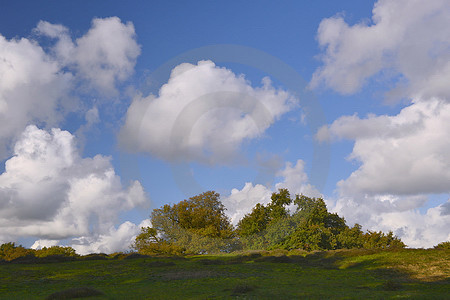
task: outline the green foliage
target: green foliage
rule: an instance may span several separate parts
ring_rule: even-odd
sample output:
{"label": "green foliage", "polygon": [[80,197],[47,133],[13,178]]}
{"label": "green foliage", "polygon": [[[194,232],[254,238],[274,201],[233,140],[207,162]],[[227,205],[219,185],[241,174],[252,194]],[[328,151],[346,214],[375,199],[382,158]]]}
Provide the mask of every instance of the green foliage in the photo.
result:
{"label": "green foliage", "polygon": [[317,250],[334,249],[336,248],[336,241],[335,237],[330,229],[318,224],[313,224],[308,226],[300,226],[293,234],[289,236],[286,242],[287,248],[292,249],[296,248],[303,249],[309,251]]}
{"label": "green foliage", "polygon": [[357,224],[356,224],[351,228],[347,227],[342,230],[338,233],[336,237],[337,237],[338,248],[344,248],[348,249],[357,248],[362,248],[364,244],[364,238],[361,225]]}
{"label": "green foliage", "polygon": [[288,190],[286,189],[280,189],[278,193],[272,193],[271,200],[272,201],[268,204],[267,208],[269,212],[269,219],[271,223],[277,222],[278,221],[288,216],[289,214],[288,210],[285,207],[292,203],[292,199],[290,198],[290,194]]}
{"label": "green foliage", "polygon": [[[360,224],[356,224],[350,229],[346,224],[345,219],[334,213],[329,213],[323,198],[312,198],[302,195],[296,195],[293,201],[287,189],[280,189],[278,193],[273,193],[269,204],[265,206],[258,203],[238,224],[236,231],[245,249],[262,249],[266,250],[275,249],[301,249],[309,251],[318,250],[329,250],[347,248],[377,248],[381,249],[396,248],[404,248],[405,246],[398,237],[394,236],[392,232],[385,234],[381,232],[372,232],[362,233]],[[286,207],[292,203],[296,206],[295,212],[291,214]]]}
{"label": "green foliage", "polygon": [[[288,189],[281,189],[271,195],[271,202],[266,205],[257,203],[250,213],[244,216],[238,223],[235,231],[225,213],[225,208],[220,201],[220,194],[210,191],[172,205],[167,204],[151,212],[152,227],[143,228],[132,247],[140,253],[153,255],[164,254],[184,254],[189,253],[198,254],[228,252],[239,249],[249,250],[296,249],[302,249],[307,251],[352,248],[385,249],[406,247],[393,233],[372,232],[362,233],[360,224],[356,224],[351,228],[346,225],[345,219],[334,213],[329,213],[323,199],[297,195],[292,199]],[[296,211],[291,213],[288,207],[293,204]]]}
{"label": "green foliage", "polygon": [[214,238],[227,238],[231,237],[233,233],[233,229],[229,220],[225,213],[225,208],[220,201],[220,195],[212,191],[209,191],[182,201],[172,206],[164,204],[163,208],[153,210],[151,216],[152,224],[157,231],[167,235],[171,234],[170,227],[177,226],[182,229],[188,230],[192,233],[202,236],[206,236]]}
{"label": "green foliage", "polygon": [[157,237],[157,232],[155,228],[147,227],[142,227],[141,232],[136,238],[132,248],[144,255],[181,255],[185,250],[185,249],[161,239]]}
{"label": "green foliage", "polygon": [[376,232],[369,231],[364,234],[364,241],[363,248],[370,249],[382,249],[403,248],[406,246],[398,237],[394,236],[393,232],[389,230],[388,234],[385,234],[380,231]]}
{"label": "green foliage", "polygon": [[10,261],[20,257],[23,257],[29,255],[34,255],[34,251],[31,249],[27,249],[20,245],[16,246],[14,242],[10,242],[8,243],[2,244],[0,247],[0,259]]}
{"label": "green foliage", "polygon": [[152,227],[143,228],[141,232],[137,237],[133,246],[139,253],[146,254],[169,254],[230,252],[236,248],[238,244],[231,224],[228,218],[225,214],[225,208],[220,201],[220,195],[214,191],[209,191],[182,201],[177,204],[171,205],[166,204],[162,208],[154,209],[151,215]]}
{"label": "green foliage", "polygon": [[450,241],[445,241],[447,242],[442,242],[435,246],[433,247],[436,249],[445,249],[450,250]]}
{"label": "green foliage", "polygon": [[41,248],[43,249],[35,250],[35,256],[38,257],[46,257],[52,255],[59,255],[71,257],[75,257],[78,256],[73,248],[69,247],[55,246],[53,246],[48,248],[46,247]]}
{"label": "green foliage", "polygon": [[265,230],[270,219],[269,214],[269,209],[259,203],[253,208],[251,213],[244,216],[238,223],[237,232],[241,237],[245,237],[257,234]]}
{"label": "green foliage", "polygon": [[[346,228],[345,221],[336,214],[332,214],[327,211],[325,203],[322,199],[296,195],[295,200],[292,200],[287,189],[280,189],[278,193],[273,193],[271,199],[272,201],[266,206],[259,204],[238,223],[237,231],[245,248],[250,249],[294,249],[299,248],[307,250],[312,250],[335,249],[337,245],[336,235],[341,231]],[[292,203],[296,204],[296,211],[291,215],[286,207]]]}
{"label": "green foliage", "polygon": [[41,258],[49,256],[56,255],[67,257],[76,257],[78,256],[73,248],[70,247],[54,246],[47,248],[47,247],[37,250],[24,248],[24,247],[20,245],[16,246],[14,242],[11,242],[0,245],[0,259],[10,261],[21,257],[30,256],[34,257]]}

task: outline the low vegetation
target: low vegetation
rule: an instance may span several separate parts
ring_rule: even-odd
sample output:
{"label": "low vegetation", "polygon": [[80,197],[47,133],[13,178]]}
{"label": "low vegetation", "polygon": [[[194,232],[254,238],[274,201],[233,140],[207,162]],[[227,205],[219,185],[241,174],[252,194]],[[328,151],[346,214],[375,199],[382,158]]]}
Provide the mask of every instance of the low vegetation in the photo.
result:
{"label": "low vegetation", "polygon": [[230,254],[212,255],[197,255],[178,257],[156,257],[131,254],[97,255],[87,260],[80,257],[70,261],[37,263],[24,262],[19,260],[0,264],[0,299],[68,299],[76,297],[92,297],[91,299],[292,299],[305,298],[322,299],[339,298],[369,298],[384,299],[395,298],[446,299],[450,290],[450,251],[446,249],[399,249],[391,250],[371,249],[354,249],[307,252],[303,250],[242,251]]}
{"label": "low vegetation", "polygon": [[38,250],[24,248],[22,245],[17,245],[11,241],[10,243],[5,243],[0,246],[0,260],[8,261],[30,259],[34,258],[61,257],[73,258],[79,256],[73,248],[69,247],[53,246],[48,248],[44,247]]}

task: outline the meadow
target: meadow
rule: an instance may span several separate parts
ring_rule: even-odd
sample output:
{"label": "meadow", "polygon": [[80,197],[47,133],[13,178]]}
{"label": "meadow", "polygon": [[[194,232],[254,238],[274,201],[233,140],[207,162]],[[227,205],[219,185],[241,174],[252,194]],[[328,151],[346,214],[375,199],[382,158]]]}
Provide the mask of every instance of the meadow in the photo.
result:
{"label": "meadow", "polygon": [[76,297],[88,296],[92,299],[296,299],[300,298],[319,299],[331,298],[344,299],[360,299],[364,298],[377,299],[402,298],[433,299],[448,299],[450,294],[450,250],[434,249],[361,250],[341,250],[314,252],[295,250],[289,252],[280,250],[268,251],[251,251],[213,256],[203,255],[180,257],[152,257],[135,254],[91,255],[79,258],[61,257],[56,256],[38,259],[22,258],[12,262],[1,262],[0,267],[0,299],[68,299]]}

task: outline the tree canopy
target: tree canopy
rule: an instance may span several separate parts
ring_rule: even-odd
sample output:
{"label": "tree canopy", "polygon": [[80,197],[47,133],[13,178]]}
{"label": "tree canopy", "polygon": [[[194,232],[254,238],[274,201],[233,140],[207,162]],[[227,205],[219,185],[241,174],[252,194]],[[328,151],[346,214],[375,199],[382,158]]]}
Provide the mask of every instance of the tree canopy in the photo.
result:
{"label": "tree canopy", "polygon": [[272,194],[270,203],[264,205],[259,203],[233,227],[225,213],[225,208],[220,199],[220,195],[213,191],[206,192],[173,205],[167,204],[152,211],[151,216],[152,227],[144,227],[136,239],[133,248],[144,254],[167,254],[227,252],[240,249],[284,249],[327,250],[347,248],[386,248],[405,247],[401,240],[391,232],[387,234],[370,231],[363,233],[359,224],[349,227],[344,218],[335,213],[329,213],[323,199],[297,195],[293,199],[286,188]]}
{"label": "tree canopy", "polygon": [[[360,224],[356,224],[351,228],[347,225],[344,218],[335,213],[328,212],[325,202],[320,198],[313,198],[302,195],[297,195],[292,199],[287,189],[281,189],[276,193],[272,193],[271,202],[265,206],[260,204],[256,205],[249,214],[245,215],[238,223],[236,231],[244,248],[253,249],[291,249],[318,250],[326,250],[346,248],[382,248],[405,247],[399,238],[395,237],[391,231],[387,234],[380,232],[372,232],[362,233]],[[293,204],[294,207],[287,208]]]}
{"label": "tree canopy", "polygon": [[219,194],[213,191],[209,191],[172,205],[167,204],[160,208],[153,210],[151,214],[152,227],[143,228],[141,233],[137,238],[133,247],[142,253],[159,253],[167,251],[173,254],[184,253],[210,253],[228,251],[232,250],[236,243],[234,231],[230,221],[226,215],[224,205],[221,203]]}

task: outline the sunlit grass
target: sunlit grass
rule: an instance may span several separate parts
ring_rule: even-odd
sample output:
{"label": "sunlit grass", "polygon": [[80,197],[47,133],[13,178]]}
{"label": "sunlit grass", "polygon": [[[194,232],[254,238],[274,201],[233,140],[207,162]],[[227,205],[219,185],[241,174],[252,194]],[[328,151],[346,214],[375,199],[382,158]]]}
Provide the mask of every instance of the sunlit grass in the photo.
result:
{"label": "sunlit grass", "polygon": [[407,249],[395,251],[346,250],[308,253],[303,251],[248,251],[235,254],[194,256],[182,259],[149,257],[132,259],[117,259],[76,261],[55,263],[23,264],[6,263],[0,266],[0,298],[5,299],[43,299],[54,293],[67,290],[77,292],[76,288],[88,287],[105,294],[91,299],[141,299],[145,298],[160,299],[272,299],[313,298],[418,298],[445,299],[450,292],[450,250],[417,250]]}

